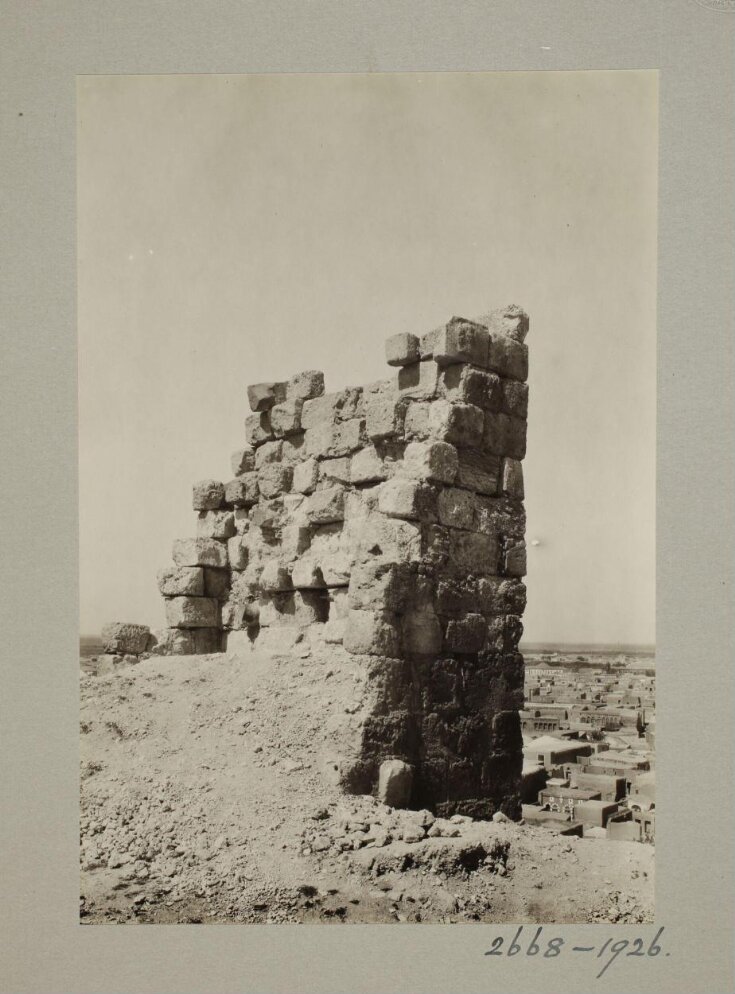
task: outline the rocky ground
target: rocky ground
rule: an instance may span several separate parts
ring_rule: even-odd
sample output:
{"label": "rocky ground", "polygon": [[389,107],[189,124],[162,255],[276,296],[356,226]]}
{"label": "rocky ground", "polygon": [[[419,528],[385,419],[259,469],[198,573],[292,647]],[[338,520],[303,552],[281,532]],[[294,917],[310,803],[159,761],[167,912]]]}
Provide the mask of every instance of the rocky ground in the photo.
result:
{"label": "rocky ground", "polygon": [[653,920],[653,847],[639,844],[564,837],[523,824],[434,819],[430,812],[393,811],[368,797],[342,797],[335,787],[334,731],[359,705],[360,674],[345,652],[333,646],[322,652],[299,647],[286,658],[252,653],[190,657],[155,657],[105,673],[88,663],[81,675],[81,922],[203,922],[647,922]]}

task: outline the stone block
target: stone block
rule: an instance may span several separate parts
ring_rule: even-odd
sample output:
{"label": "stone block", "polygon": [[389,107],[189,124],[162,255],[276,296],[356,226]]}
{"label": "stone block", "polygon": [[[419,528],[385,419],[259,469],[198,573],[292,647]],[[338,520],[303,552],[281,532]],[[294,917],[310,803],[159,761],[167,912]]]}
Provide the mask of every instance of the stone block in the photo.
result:
{"label": "stone block", "polygon": [[492,575],[497,573],[499,551],[497,541],[494,536],[452,529],[449,546],[449,560],[455,570],[479,575],[488,574]]}
{"label": "stone block", "polygon": [[296,627],[297,623],[294,596],[294,591],[261,591],[259,598],[259,623],[262,628],[273,627]]}
{"label": "stone block", "polygon": [[219,624],[219,604],[214,598],[182,596],[166,599],[165,603],[166,621],[169,628],[213,628]]}
{"label": "stone block", "polygon": [[293,490],[302,494],[310,494],[315,488],[319,479],[319,463],[312,457],[298,464],[294,468],[292,486]]}
{"label": "stone block", "polygon": [[487,326],[490,332],[503,335],[520,343],[524,342],[529,330],[529,316],[519,305],[506,305],[478,318],[479,322]]}
{"label": "stone block", "polygon": [[433,340],[432,353],[434,361],[441,366],[459,362],[469,363],[481,367],[486,367],[488,363],[488,350],[489,336],[488,329],[482,325],[454,316]]}
{"label": "stone block", "polygon": [[378,788],[377,795],[380,803],[393,808],[407,808],[411,800],[413,777],[413,767],[400,759],[390,759],[382,762],[379,769]]}
{"label": "stone block", "polygon": [[354,484],[361,484],[378,482],[387,479],[387,470],[384,462],[374,445],[370,445],[352,454],[348,479]]}
{"label": "stone block", "polygon": [[480,578],[477,584],[476,609],[486,617],[496,615],[507,614],[519,616],[523,614],[526,604],[526,587],[519,579],[495,578]]}
{"label": "stone block", "polygon": [[399,397],[404,398],[422,399],[426,400],[436,398],[438,391],[438,384],[439,368],[433,360],[428,360],[401,367],[398,371],[396,383]]}
{"label": "stone block", "polygon": [[301,432],[301,413],[304,401],[296,398],[274,406],[271,410],[270,415],[271,426],[274,434],[277,438],[293,435]]}
{"label": "stone block", "polygon": [[329,589],[328,593],[329,599],[329,620],[345,620],[349,612],[349,603],[348,590],[343,587],[335,587]]}
{"label": "stone block", "polygon": [[229,569],[220,569],[208,567],[204,569],[204,596],[208,598],[212,598],[218,601],[225,601],[229,597],[230,589],[230,578],[231,574]]}
{"label": "stone block", "polygon": [[263,532],[271,532],[281,527],[283,523],[283,504],[281,499],[277,498],[272,500],[262,501],[250,511],[250,517],[251,527],[254,526],[258,528]]}
{"label": "stone block", "polygon": [[312,534],[312,530],[308,525],[296,524],[283,526],[281,533],[281,547],[282,555],[287,558],[291,558],[303,555],[310,547]]}
{"label": "stone block", "polygon": [[480,497],[477,519],[477,530],[492,535],[501,536],[510,540],[522,540],[525,530],[525,512],[520,504],[505,498],[493,499],[486,497]]}
{"label": "stone block", "polygon": [[338,423],[333,430],[332,443],[326,455],[333,457],[346,456],[361,447],[365,440],[363,433],[364,423],[362,419],[356,418]]}
{"label": "stone block", "polygon": [[453,445],[445,442],[410,442],[405,449],[403,465],[403,470],[407,475],[419,479],[449,484],[455,480],[457,474],[459,462],[457,450]]}
{"label": "stone block", "polygon": [[518,646],[523,633],[523,626],[519,617],[512,615],[500,615],[487,620],[487,634],[484,648],[489,652],[506,654],[517,652]]}
{"label": "stone block", "polygon": [[500,461],[499,457],[477,449],[460,449],[456,483],[461,486],[480,494],[491,496],[496,494],[498,487],[500,468]]}
{"label": "stone block", "polygon": [[255,450],[248,446],[234,452],[231,457],[231,464],[233,476],[238,476],[246,473],[251,472],[255,469]]}
{"label": "stone block", "polygon": [[372,440],[378,440],[388,438],[401,433],[403,422],[403,407],[398,403],[398,399],[395,393],[391,391],[366,395],[364,404],[365,416],[365,431],[368,438]]}
{"label": "stone block", "polygon": [[304,450],[306,457],[327,458],[334,454],[332,450],[335,430],[336,426],[328,422],[323,422],[312,428],[307,429],[305,433]]}
{"label": "stone block", "polygon": [[416,401],[411,401],[406,408],[404,423],[404,437],[407,439],[417,439],[422,440],[428,438],[430,431],[430,423],[429,419],[430,411],[430,402]]}
{"label": "stone block", "polygon": [[176,566],[201,566],[226,567],[228,563],[226,545],[216,539],[195,538],[176,540],[173,545],[172,557]]}
{"label": "stone block", "polygon": [[344,490],[340,487],[330,487],[316,492],[308,497],[306,509],[306,516],[311,524],[327,524],[341,521],[344,517]]}
{"label": "stone block", "polygon": [[304,401],[301,414],[302,429],[310,429],[325,423],[332,425],[337,422],[337,410],[339,398],[338,394],[332,393]]}
{"label": "stone block", "polygon": [[302,589],[294,591],[293,597],[294,607],[294,617],[297,625],[302,627],[317,624],[323,624],[328,620],[329,602],[326,591]]}
{"label": "stone block", "polygon": [[470,613],[461,618],[450,620],[447,624],[444,644],[447,651],[461,653],[473,653],[478,652],[484,647],[487,633],[487,624],[482,614]]}
{"label": "stone block", "polygon": [[286,384],[283,382],[265,382],[248,386],[247,391],[249,404],[252,411],[257,412],[264,412],[269,410],[276,404],[280,403],[286,399]]}
{"label": "stone block", "polygon": [[201,567],[169,567],[159,571],[158,576],[158,586],[160,593],[164,596],[204,596],[204,575]]}
{"label": "stone block", "polygon": [[503,460],[502,479],[502,492],[512,498],[522,500],[524,497],[524,487],[522,463],[517,460],[506,458]]}
{"label": "stone block", "polygon": [[357,610],[349,610],[343,644],[345,649],[352,654],[398,657],[400,653],[400,636],[393,617],[376,612]]}
{"label": "stone block", "polygon": [[256,472],[250,472],[238,477],[227,483],[225,490],[225,498],[227,503],[237,508],[247,507],[256,503],[259,497],[258,480],[258,476]]}
{"label": "stone block", "polygon": [[417,610],[411,609],[403,616],[401,628],[403,650],[407,653],[419,655],[433,655],[439,653],[442,648],[442,627],[438,617],[431,609]]}
{"label": "stone block", "polygon": [[478,447],[482,445],[485,416],[482,409],[473,405],[453,402],[438,399],[431,407],[429,415],[429,427],[431,435],[439,440],[462,447]]}
{"label": "stone block", "polygon": [[435,598],[435,609],[437,614],[442,617],[463,616],[478,611],[485,613],[478,602],[477,591],[478,581],[471,577],[452,578],[448,577],[438,581]]}
{"label": "stone block", "polygon": [[344,457],[326,459],[319,462],[319,481],[336,481],[342,483],[350,483],[350,457],[342,456]]}
{"label": "stone block", "polygon": [[419,361],[419,340],[416,335],[405,333],[400,333],[387,338],[385,345],[386,360],[389,366],[405,366]]}
{"label": "stone block", "polygon": [[463,363],[447,366],[441,371],[439,381],[439,393],[447,400],[471,404],[486,410],[500,411],[502,400],[501,379],[496,375]]}
{"label": "stone block", "polygon": [[292,586],[296,589],[321,589],[325,588],[325,582],[318,564],[314,561],[306,559],[301,559],[293,564],[291,575]]}
{"label": "stone block", "polygon": [[379,490],[378,507],[380,512],[391,517],[410,519],[416,519],[420,517],[421,497],[421,484],[417,481],[406,478],[396,477],[382,485]]}
{"label": "stone block", "polygon": [[492,413],[486,412],[483,437],[483,447],[487,452],[500,456],[507,456],[521,461],[525,457],[526,449],[526,439],[527,425],[525,420],[507,415],[503,413]]}
{"label": "stone block", "polygon": [[491,333],[487,364],[489,369],[496,372],[501,376],[520,381],[526,381],[528,377],[528,349],[526,345],[499,333]]}
{"label": "stone block", "polygon": [[270,593],[274,593],[292,590],[293,586],[291,575],[286,564],[278,560],[269,560],[265,565],[260,575],[260,585],[263,591]]}
{"label": "stone block", "polygon": [[342,522],[313,526],[310,548],[311,555],[317,560],[322,557],[343,551],[342,539],[343,535],[343,527]]}
{"label": "stone block", "polygon": [[241,535],[245,535],[248,531],[250,527],[250,522],[249,518],[250,510],[249,508],[234,508],[233,515],[235,523],[236,534]]}
{"label": "stone block", "polygon": [[525,576],[527,571],[526,552],[526,546],[525,542],[518,542],[508,547],[505,551],[503,558],[503,571],[506,575],[511,576],[521,577]]}
{"label": "stone block", "polygon": [[352,566],[352,562],[350,556],[343,552],[337,552],[319,557],[319,563],[325,586],[331,588],[346,587],[350,580]]}
{"label": "stone block", "polygon": [[267,499],[271,499],[290,489],[293,475],[293,470],[292,466],[280,463],[270,463],[258,471],[258,486],[260,494]]}
{"label": "stone block", "polygon": [[257,447],[265,442],[273,439],[273,435],[268,412],[263,412],[250,415],[245,420],[245,433],[248,444],[252,447]]}
{"label": "stone block", "polygon": [[407,564],[392,562],[384,559],[372,558],[354,565],[352,572],[347,596],[349,606],[357,610],[385,612],[399,614],[405,609],[411,589],[411,572]]}
{"label": "stone block", "polygon": [[324,624],[322,636],[326,644],[342,644],[343,642],[347,623],[345,618],[330,619]]}
{"label": "stone block", "polygon": [[169,628],[155,631],[156,645],[152,651],[157,655],[196,655],[216,653],[220,652],[222,648],[222,633],[219,628],[186,629],[176,628]]}
{"label": "stone block", "polygon": [[290,379],[286,386],[286,399],[303,401],[322,396],[325,389],[324,375],[322,371],[309,370],[297,374]]}
{"label": "stone block", "polygon": [[225,540],[233,536],[236,530],[233,511],[202,511],[198,513],[197,524],[197,537]]}
{"label": "stone block", "polygon": [[126,654],[139,655],[147,650],[151,634],[149,626],[117,622],[104,625],[100,634],[104,652],[110,654]]}
{"label": "stone block", "polygon": [[217,509],[221,507],[225,498],[225,489],[222,482],[207,479],[194,484],[193,491],[192,503],[194,510],[204,510]]}
{"label": "stone block", "polygon": [[502,410],[509,415],[523,419],[527,419],[528,409],[528,384],[514,380],[504,379],[502,382]]}
{"label": "stone block", "polygon": [[355,518],[346,523],[343,539],[346,543],[348,552],[357,560],[376,555],[399,562],[408,562],[417,561],[421,556],[421,528],[416,522],[395,518],[391,518],[376,511],[369,513],[362,518]]}
{"label": "stone block", "polygon": [[283,441],[279,439],[263,443],[255,451],[255,456],[254,461],[256,471],[271,463],[279,463],[282,461],[283,445]]}
{"label": "stone block", "polygon": [[473,494],[466,490],[455,488],[443,488],[437,496],[437,511],[440,524],[459,529],[472,530],[475,524],[476,508],[476,500]]}
{"label": "stone block", "polygon": [[241,535],[236,535],[227,542],[228,557],[230,565],[233,570],[242,571],[246,569],[248,564],[248,548],[247,539]]}
{"label": "stone block", "polygon": [[305,445],[305,431],[300,432],[282,439],[282,458],[284,462],[295,463],[304,459],[306,454]]}

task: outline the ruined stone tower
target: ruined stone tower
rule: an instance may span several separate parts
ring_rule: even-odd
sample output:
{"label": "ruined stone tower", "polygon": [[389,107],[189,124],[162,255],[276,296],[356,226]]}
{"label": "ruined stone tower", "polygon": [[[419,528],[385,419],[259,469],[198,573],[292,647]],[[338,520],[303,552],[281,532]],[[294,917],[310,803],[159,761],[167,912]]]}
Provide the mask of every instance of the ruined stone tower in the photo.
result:
{"label": "ruined stone tower", "polygon": [[403,333],[386,341],[387,363],[396,370],[390,379],[325,395],[323,373],[305,371],[286,381],[254,385],[247,390],[253,413],[246,420],[247,447],[233,455],[231,482],[204,481],[193,487],[198,537],[175,542],[172,567],[158,575],[169,627],[157,635],[160,653],[207,653],[247,646],[286,654],[305,640],[320,646],[340,645],[360,662],[365,690],[352,750],[342,758],[339,775],[343,790],[375,793],[382,764],[391,759],[409,773],[410,806],[489,817],[499,808],[512,817],[519,815],[518,790],[522,759],[518,708],[522,706],[523,660],[518,650],[525,599],[525,522],[522,466],[526,444],[528,350],[524,343],[529,317],[517,307],[507,307],[472,321],[457,318],[421,338]]}

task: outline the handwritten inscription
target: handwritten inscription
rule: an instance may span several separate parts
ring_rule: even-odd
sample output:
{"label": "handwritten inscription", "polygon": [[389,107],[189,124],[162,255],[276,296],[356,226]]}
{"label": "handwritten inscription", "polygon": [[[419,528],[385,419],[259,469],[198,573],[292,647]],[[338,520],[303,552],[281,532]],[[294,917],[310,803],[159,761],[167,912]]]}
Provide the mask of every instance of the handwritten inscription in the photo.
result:
{"label": "handwritten inscription", "polygon": [[485,952],[484,956],[501,956],[510,957],[518,955],[535,956],[542,958],[554,958],[563,954],[587,954],[592,959],[601,961],[596,979],[600,978],[619,956],[655,957],[663,953],[667,956],[659,942],[665,927],[660,928],[652,939],[648,943],[640,937],[629,939],[618,939],[608,938],[602,945],[572,945],[563,938],[558,936],[547,938],[543,926],[538,926],[531,938],[531,929],[525,930],[524,926],[520,926],[510,942],[506,945],[507,939],[499,935],[492,940],[490,949]]}

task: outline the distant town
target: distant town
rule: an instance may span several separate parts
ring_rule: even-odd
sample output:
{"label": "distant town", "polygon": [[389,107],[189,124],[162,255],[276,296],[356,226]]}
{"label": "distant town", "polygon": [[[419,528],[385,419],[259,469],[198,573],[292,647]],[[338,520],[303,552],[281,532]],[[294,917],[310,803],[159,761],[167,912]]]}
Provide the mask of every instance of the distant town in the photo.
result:
{"label": "distant town", "polygon": [[603,839],[653,843],[655,838],[655,650],[628,650],[616,648],[523,647],[525,670],[524,708],[521,714],[523,741],[522,812],[526,823],[544,826],[557,833]]}

